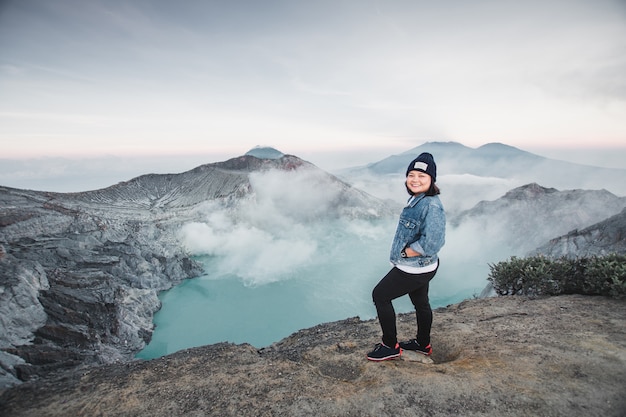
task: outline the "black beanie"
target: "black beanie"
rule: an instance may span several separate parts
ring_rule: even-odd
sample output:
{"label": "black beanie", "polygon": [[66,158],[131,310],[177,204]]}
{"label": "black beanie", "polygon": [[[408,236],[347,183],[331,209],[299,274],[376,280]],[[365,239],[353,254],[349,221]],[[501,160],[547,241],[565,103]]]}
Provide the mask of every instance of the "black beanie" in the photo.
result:
{"label": "black beanie", "polygon": [[431,176],[433,182],[436,182],[436,165],[433,156],[429,153],[424,152],[411,162],[408,167],[406,172],[406,176],[408,176],[409,172],[413,170],[424,172]]}

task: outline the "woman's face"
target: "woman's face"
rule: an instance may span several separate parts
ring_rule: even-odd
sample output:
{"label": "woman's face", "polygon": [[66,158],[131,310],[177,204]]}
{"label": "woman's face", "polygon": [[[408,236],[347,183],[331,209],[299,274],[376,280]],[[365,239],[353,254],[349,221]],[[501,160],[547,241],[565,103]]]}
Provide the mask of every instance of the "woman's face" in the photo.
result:
{"label": "woman's face", "polygon": [[417,194],[424,193],[429,190],[431,185],[432,179],[429,175],[423,172],[419,171],[411,170],[407,176],[406,182],[409,189],[413,194]]}

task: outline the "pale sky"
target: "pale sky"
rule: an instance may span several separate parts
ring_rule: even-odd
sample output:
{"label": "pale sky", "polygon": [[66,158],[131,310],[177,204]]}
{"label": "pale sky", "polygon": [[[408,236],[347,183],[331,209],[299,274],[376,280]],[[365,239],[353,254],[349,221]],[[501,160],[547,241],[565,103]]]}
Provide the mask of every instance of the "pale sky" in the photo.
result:
{"label": "pale sky", "polygon": [[394,150],[401,153],[426,141],[455,141],[473,147],[492,142],[501,142],[527,150],[626,149],[626,2],[622,0],[429,0],[323,0],[319,1],[155,0],[0,0],[0,158],[225,154],[239,155],[256,145],[271,145],[286,153],[305,155],[315,152]]}

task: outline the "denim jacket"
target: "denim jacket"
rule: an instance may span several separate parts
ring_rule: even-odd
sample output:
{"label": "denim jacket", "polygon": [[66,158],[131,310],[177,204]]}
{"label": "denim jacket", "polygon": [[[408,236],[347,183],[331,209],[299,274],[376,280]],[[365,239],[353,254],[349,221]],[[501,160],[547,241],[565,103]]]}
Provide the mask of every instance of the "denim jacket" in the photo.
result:
{"label": "denim jacket", "polygon": [[[390,262],[394,265],[404,265],[410,267],[426,267],[438,261],[438,253],[445,243],[445,228],[446,220],[443,206],[438,196],[427,196],[423,193],[410,198],[408,204],[402,211],[392,244],[390,255]],[[423,255],[414,257],[402,257],[401,253],[403,249],[410,246],[414,250]]]}

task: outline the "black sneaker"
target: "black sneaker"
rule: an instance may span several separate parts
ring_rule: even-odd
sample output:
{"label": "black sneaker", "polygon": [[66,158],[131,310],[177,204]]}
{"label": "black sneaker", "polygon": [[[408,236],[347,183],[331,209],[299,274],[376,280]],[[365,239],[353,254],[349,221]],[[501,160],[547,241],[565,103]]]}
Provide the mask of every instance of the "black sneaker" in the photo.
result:
{"label": "black sneaker", "polygon": [[419,344],[416,339],[412,339],[408,341],[404,341],[399,343],[400,348],[417,352],[427,356],[430,356],[432,353],[432,348],[430,344],[424,347]]}
{"label": "black sneaker", "polygon": [[391,348],[382,343],[376,345],[375,349],[367,354],[367,359],[373,361],[380,361],[393,359],[397,358],[401,356],[402,351],[398,343],[396,343],[395,347]]}

